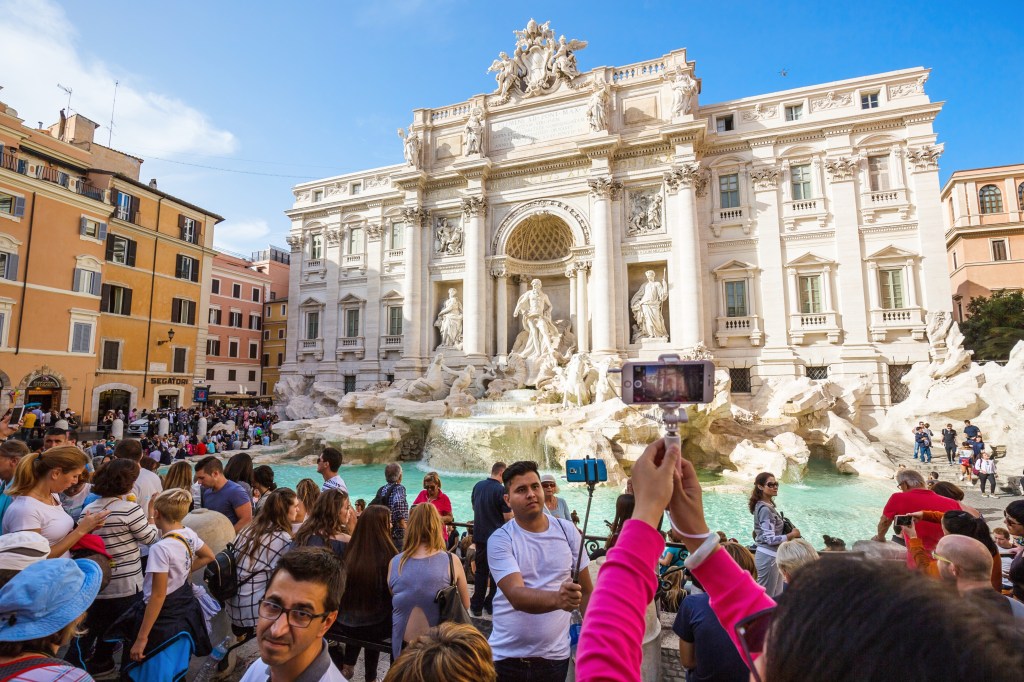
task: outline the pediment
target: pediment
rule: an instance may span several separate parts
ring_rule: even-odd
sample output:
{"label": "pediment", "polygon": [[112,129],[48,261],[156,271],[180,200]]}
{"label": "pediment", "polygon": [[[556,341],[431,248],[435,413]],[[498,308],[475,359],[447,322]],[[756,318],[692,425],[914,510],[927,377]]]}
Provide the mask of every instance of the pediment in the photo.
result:
{"label": "pediment", "polygon": [[910,259],[919,257],[919,255],[896,246],[892,245],[888,245],[882,249],[868,256],[866,260],[897,259]]}
{"label": "pediment", "polygon": [[754,265],[737,259],[733,259],[713,269],[711,272],[718,273],[741,270],[754,270],[759,269]]}
{"label": "pediment", "polygon": [[786,267],[815,266],[831,265],[835,264],[835,261],[831,259],[822,257],[814,253],[808,252],[786,263]]}
{"label": "pediment", "polygon": [[300,303],[300,307],[319,307],[324,305],[324,302],[312,296],[309,296]]}
{"label": "pediment", "polygon": [[381,299],[386,301],[389,300],[402,300],[403,296],[395,290],[391,290],[381,297]]}
{"label": "pediment", "polygon": [[344,297],[339,300],[339,303],[342,304],[365,303],[365,299],[360,298],[354,294],[350,293]]}

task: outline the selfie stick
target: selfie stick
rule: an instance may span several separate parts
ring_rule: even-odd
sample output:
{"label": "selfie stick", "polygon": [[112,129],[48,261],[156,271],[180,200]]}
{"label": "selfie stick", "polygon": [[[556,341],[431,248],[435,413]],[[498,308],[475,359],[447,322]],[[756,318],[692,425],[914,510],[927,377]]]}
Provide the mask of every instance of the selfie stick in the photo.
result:
{"label": "selfie stick", "polygon": [[591,468],[586,464],[590,461],[596,461],[588,454],[584,461],[584,475],[586,484],[588,488],[588,501],[586,509],[578,556],[571,577],[573,582],[579,584],[580,565],[584,548],[586,535],[593,496],[597,482],[597,468],[595,463],[593,480],[590,475]]}

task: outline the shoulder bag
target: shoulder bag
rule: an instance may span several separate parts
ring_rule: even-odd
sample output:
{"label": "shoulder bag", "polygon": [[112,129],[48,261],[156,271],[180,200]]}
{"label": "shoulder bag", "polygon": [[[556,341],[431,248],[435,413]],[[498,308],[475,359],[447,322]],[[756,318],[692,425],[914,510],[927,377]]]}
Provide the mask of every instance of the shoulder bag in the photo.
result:
{"label": "shoulder bag", "polygon": [[434,602],[438,604],[440,615],[438,623],[472,624],[470,615],[463,604],[454,575],[454,563],[450,552],[445,552],[448,556],[450,572],[450,584],[437,592]]}

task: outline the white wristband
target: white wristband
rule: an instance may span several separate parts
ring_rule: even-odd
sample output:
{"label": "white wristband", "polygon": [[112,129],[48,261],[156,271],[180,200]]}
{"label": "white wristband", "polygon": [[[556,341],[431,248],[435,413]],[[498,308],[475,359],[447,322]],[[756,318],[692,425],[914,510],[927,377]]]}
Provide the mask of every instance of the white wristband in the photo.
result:
{"label": "white wristband", "polygon": [[693,539],[705,539],[713,534],[710,532],[699,534],[691,534],[681,531],[674,522],[671,513],[666,510],[666,514],[673,532],[682,537]]}
{"label": "white wristband", "polygon": [[697,550],[692,553],[684,562],[684,566],[690,570],[697,568],[718,546],[720,542],[720,537],[716,533],[708,536]]}

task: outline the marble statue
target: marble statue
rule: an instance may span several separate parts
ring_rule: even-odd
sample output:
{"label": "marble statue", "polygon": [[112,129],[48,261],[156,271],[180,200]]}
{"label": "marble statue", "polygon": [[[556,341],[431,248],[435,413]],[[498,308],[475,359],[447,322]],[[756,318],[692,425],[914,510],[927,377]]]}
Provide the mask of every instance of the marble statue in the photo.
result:
{"label": "marble statue", "polygon": [[654,270],[649,270],[644,273],[647,280],[637,291],[632,298],[630,304],[636,324],[636,330],[633,341],[635,344],[644,338],[666,340],[668,336],[662,312],[662,307],[668,296],[667,284],[664,279],[660,282],[656,281]]}
{"label": "marble statue", "polygon": [[499,96],[501,102],[507,102],[511,94],[512,89],[516,84],[519,79],[518,70],[516,62],[508,56],[507,52],[501,51],[498,57],[492,64],[488,70],[488,73],[495,72],[495,77],[498,87],[496,92]]}
{"label": "marble statue", "polygon": [[418,132],[414,131],[410,125],[408,131],[398,128],[398,136],[403,140],[403,152],[406,163],[416,169],[420,169],[421,165],[421,143]]}
{"label": "marble statue", "polygon": [[448,292],[448,296],[441,309],[434,325],[440,329],[441,337],[441,342],[438,348],[462,349],[463,333],[463,312],[462,305],[458,298],[456,289],[450,288]]}
{"label": "marble statue", "polygon": [[511,352],[504,363],[499,363],[495,373],[495,377],[488,385],[485,397],[489,399],[498,399],[508,390],[513,390],[523,388],[527,377],[527,366],[522,356],[515,352]]}
{"label": "marble statue", "polygon": [[562,407],[567,408],[572,403],[581,407],[590,402],[590,384],[594,384],[594,379],[589,376],[597,373],[591,364],[588,355],[584,353],[576,353],[566,366],[562,375],[562,384],[561,388],[563,393]]}
{"label": "marble statue", "polygon": [[558,330],[552,319],[552,305],[549,298],[542,290],[542,285],[540,279],[532,279],[531,288],[518,299],[513,314],[516,317],[522,316],[523,329],[528,334],[523,348],[516,350],[522,357],[528,360],[554,353],[559,344]]}
{"label": "marble statue", "polygon": [[516,38],[516,47],[511,57],[505,52],[501,52],[488,69],[488,73],[494,72],[498,87],[496,93],[499,105],[508,102],[514,92],[529,97],[551,93],[562,81],[573,87],[571,82],[579,76],[575,53],[588,45],[586,41],[568,40],[563,36],[556,41],[554,32],[547,21],[542,25],[531,19],[523,31],[514,31]]}
{"label": "marble statue", "polygon": [[555,52],[553,65],[552,69],[555,76],[570,81],[576,78],[579,74],[575,55],[575,51],[585,48],[589,44],[585,41],[573,40],[567,42],[564,35],[560,36],[557,48]]}
{"label": "marble statue", "polygon": [[468,156],[482,153],[482,146],[483,124],[481,119],[482,113],[479,107],[473,107],[464,130],[466,139],[466,146],[465,155]]}
{"label": "marble statue", "polygon": [[647,231],[657,231],[661,229],[662,225],[662,198],[660,194],[656,194],[648,205],[646,215],[647,226],[646,224]]}
{"label": "marble statue", "polygon": [[671,111],[672,118],[690,114],[693,107],[693,99],[697,92],[698,87],[696,82],[689,73],[681,65],[677,65],[674,71],[662,77],[670,83],[673,96]]}
{"label": "marble statue", "polygon": [[621,367],[621,360],[616,357],[607,357],[600,362],[597,366],[597,370],[598,376],[594,386],[594,402],[598,403],[619,397],[621,390],[621,382],[619,374],[610,373],[609,370]]}
{"label": "marble statue", "polygon": [[592,132],[598,132],[607,129],[607,118],[606,114],[609,100],[610,90],[609,84],[603,81],[595,80],[593,86],[593,91],[587,105],[587,119]]}
{"label": "marble statue", "polygon": [[459,375],[455,379],[452,384],[448,396],[449,398],[464,393],[470,393],[470,388],[473,386],[475,378],[475,369],[473,365],[467,365]]}
{"label": "marble statue", "polygon": [[443,399],[448,391],[445,374],[456,375],[455,371],[445,366],[443,362],[444,358],[443,353],[438,352],[435,356],[428,367],[424,376],[411,382],[405,390],[402,396],[407,399],[422,402]]}
{"label": "marble statue", "polygon": [[435,229],[435,253],[439,255],[450,255],[455,256],[462,255],[463,251],[463,228],[461,224],[454,223],[447,217],[440,216],[436,218]]}

